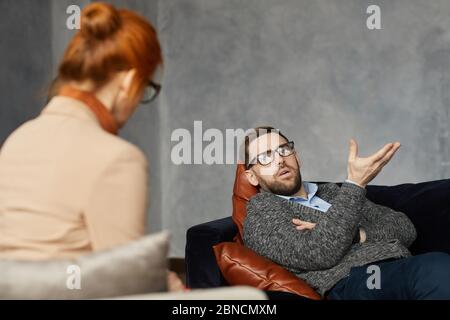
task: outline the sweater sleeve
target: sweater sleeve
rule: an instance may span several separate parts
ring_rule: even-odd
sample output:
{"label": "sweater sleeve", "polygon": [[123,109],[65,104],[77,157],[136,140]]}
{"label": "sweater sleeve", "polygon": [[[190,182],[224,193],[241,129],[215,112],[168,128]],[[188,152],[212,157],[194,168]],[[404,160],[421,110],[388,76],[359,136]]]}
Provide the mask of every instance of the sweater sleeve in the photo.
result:
{"label": "sweater sleeve", "polygon": [[365,189],[351,183],[343,183],[342,187],[338,190],[336,196],[330,201],[332,205],[312,230],[296,230],[291,221],[292,215],[286,213],[288,206],[273,200],[273,197],[256,196],[249,202],[247,210],[247,217],[244,223],[244,242],[249,248],[279,264],[289,268],[308,270],[318,270],[332,268],[343,258],[350,248],[360,220],[360,212],[365,200]]}
{"label": "sweater sleeve", "polygon": [[414,225],[405,214],[384,206],[378,205],[366,199],[362,209],[363,220],[362,218],[362,226],[366,233],[367,241],[381,241],[385,240],[387,241],[395,239],[399,240],[404,246],[408,247],[413,243],[416,238],[416,231]]}

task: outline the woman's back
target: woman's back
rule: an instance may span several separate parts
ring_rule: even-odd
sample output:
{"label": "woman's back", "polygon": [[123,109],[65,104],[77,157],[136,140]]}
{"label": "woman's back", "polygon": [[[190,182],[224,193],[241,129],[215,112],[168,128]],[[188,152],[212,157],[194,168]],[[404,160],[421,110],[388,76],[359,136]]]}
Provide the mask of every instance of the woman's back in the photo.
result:
{"label": "woman's back", "polygon": [[100,126],[94,114],[80,101],[67,97],[57,96],[51,100],[40,116],[26,123],[19,128],[8,138],[0,152],[0,258],[9,258],[35,260],[58,258],[72,258],[91,251],[112,247],[138,238],[144,234],[146,225],[147,193],[147,165],[144,155],[135,146],[103,130]]}

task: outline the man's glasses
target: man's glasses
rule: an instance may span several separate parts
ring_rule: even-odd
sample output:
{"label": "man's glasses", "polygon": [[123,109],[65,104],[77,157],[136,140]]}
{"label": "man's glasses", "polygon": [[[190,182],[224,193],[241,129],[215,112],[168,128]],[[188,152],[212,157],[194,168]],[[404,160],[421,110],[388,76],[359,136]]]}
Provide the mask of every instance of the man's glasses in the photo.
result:
{"label": "man's glasses", "polygon": [[275,150],[269,150],[265,152],[259,154],[251,160],[247,166],[247,169],[251,169],[250,168],[257,163],[258,163],[263,166],[266,166],[273,162],[273,161],[275,157],[275,153],[278,153],[280,156],[285,157],[289,156],[293,154],[295,150],[294,147],[294,141],[290,141],[277,147]]}
{"label": "man's glasses", "polygon": [[141,103],[146,104],[151,102],[156,99],[156,98],[159,94],[161,89],[161,85],[156,83],[151,80],[150,80],[148,84],[144,89],[143,95],[141,101]]}

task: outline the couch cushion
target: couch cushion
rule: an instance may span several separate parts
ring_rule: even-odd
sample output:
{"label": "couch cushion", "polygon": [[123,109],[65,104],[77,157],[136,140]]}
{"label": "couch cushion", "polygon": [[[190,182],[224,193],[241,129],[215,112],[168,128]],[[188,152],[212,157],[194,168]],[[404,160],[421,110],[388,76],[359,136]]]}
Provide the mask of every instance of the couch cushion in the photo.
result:
{"label": "couch cushion", "polygon": [[254,252],[240,244],[232,242],[225,242],[214,246],[214,250],[219,266],[224,277],[230,285],[246,285],[269,291],[281,291],[293,293],[311,299],[317,300],[321,298],[308,284],[280,266]]}
{"label": "couch cushion", "polygon": [[406,214],[415,226],[417,233],[417,237],[415,241],[409,249],[413,255],[429,252],[438,251],[450,253],[450,179],[441,180],[418,183],[409,183],[392,186],[367,186],[367,198],[375,203],[386,206]]}
{"label": "couch cushion", "polygon": [[[65,260],[40,262],[5,260],[0,260],[0,299],[79,299],[100,298],[154,292],[167,291],[167,258],[169,243],[169,236],[167,232],[161,232],[113,249],[102,251],[87,255],[74,260]],[[77,287],[77,276],[79,270],[80,289],[72,289]]]}

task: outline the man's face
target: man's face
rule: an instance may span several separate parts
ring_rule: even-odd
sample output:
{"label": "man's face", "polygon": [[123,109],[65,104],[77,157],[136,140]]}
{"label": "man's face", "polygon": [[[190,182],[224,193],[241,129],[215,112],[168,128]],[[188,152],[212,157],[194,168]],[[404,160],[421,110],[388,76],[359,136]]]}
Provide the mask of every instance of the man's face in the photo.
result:
{"label": "man's face", "polygon": [[282,137],[276,133],[269,133],[254,139],[249,145],[248,149],[250,161],[260,154],[272,150],[272,154],[273,160],[270,164],[264,166],[257,162],[251,162],[255,163],[250,169],[246,171],[247,178],[252,185],[256,186],[260,185],[263,190],[276,194],[288,196],[295,194],[300,190],[302,182],[298,159],[295,152],[288,156],[284,157],[280,156],[277,152],[273,152],[280,146],[288,142]]}

